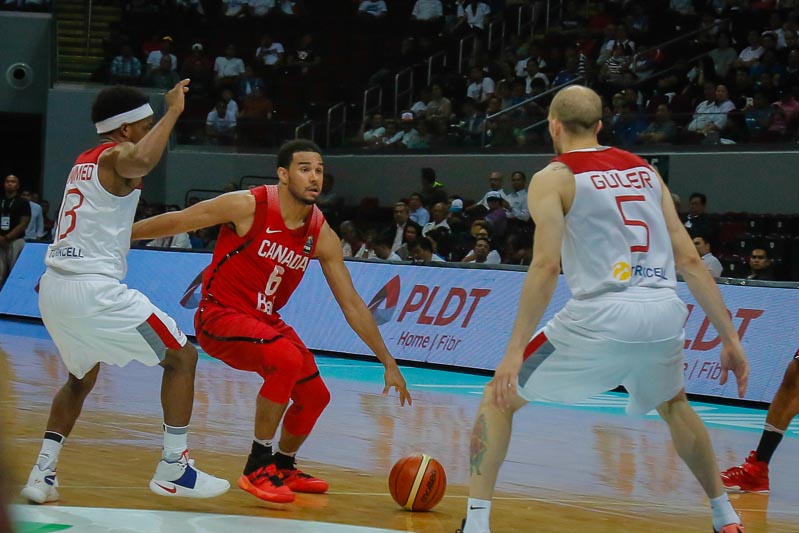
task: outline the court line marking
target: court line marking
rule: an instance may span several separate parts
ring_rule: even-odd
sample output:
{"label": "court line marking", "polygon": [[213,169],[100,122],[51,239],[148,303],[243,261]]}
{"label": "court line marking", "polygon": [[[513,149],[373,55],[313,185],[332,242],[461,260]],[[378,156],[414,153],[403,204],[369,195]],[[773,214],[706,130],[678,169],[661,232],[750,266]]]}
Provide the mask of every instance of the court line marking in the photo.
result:
{"label": "court line marking", "polygon": [[[505,501],[551,503],[559,505],[576,507],[588,510],[594,510],[595,506],[608,507],[651,508],[666,509],[674,509],[674,503],[661,504],[657,502],[640,502],[616,500],[588,501],[584,499],[576,499],[552,497],[520,496],[494,496],[493,501]],[[135,490],[150,491],[146,485],[137,486],[112,486],[60,484],[60,488],[72,490],[90,489],[105,490]],[[388,498],[392,496],[387,492],[364,492],[330,491],[324,494],[328,496],[348,496]],[[758,508],[749,508],[736,506],[736,511],[778,514],[789,516],[795,516],[795,512],[786,510]],[[710,505],[690,505],[680,504],[680,510],[690,510],[700,514],[708,509]],[[461,494],[445,495],[448,500],[467,500],[469,495]],[[617,513],[620,511],[611,511]]]}
{"label": "court line marking", "polygon": [[462,389],[481,389],[485,387],[484,385],[449,385],[427,384],[410,384],[409,387],[428,388],[439,388]]}

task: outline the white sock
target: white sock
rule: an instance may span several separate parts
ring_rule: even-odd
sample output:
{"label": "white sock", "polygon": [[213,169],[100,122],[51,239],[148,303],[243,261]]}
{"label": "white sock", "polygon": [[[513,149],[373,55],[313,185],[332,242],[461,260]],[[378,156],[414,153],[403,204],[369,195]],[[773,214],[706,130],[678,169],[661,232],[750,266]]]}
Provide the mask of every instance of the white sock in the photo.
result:
{"label": "white sock", "polygon": [[277,452],[285,456],[291,457],[293,458],[295,457],[297,452],[287,452],[282,450],[278,443]]}
{"label": "white sock", "polygon": [[463,533],[490,533],[489,524],[490,517],[491,501],[472,498],[468,498],[467,509],[466,525]]}
{"label": "white sock", "polygon": [[267,448],[271,451],[273,443],[273,439],[259,439],[256,437],[254,437],[253,440],[256,444],[257,443],[262,446]]}
{"label": "white sock", "polygon": [[731,505],[728,495],[725,493],[718,497],[710,500],[713,516],[713,524],[715,529],[719,531],[725,526],[733,523],[740,524],[741,522],[740,518]]}
{"label": "white sock", "polygon": [[164,423],[164,434],[162,456],[163,460],[170,462],[176,462],[180,459],[182,455],[187,449],[188,426],[180,427],[170,426]]}
{"label": "white sock", "polygon": [[59,455],[65,441],[65,437],[55,432],[47,431],[43,439],[41,449],[37,459],[36,465],[42,470],[49,469],[55,471]]}

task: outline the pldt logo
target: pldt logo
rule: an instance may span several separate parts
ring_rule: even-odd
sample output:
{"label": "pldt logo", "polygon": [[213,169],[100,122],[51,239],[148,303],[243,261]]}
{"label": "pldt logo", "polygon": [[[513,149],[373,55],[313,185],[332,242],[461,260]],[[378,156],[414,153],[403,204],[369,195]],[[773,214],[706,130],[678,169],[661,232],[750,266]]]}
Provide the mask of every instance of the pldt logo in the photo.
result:
{"label": "pldt logo", "polygon": [[[399,275],[396,275],[388,281],[385,286],[377,292],[368,305],[369,308],[378,326],[382,325],[392,320],[399,298],[400,286],[401,288]],[[384,301],[386,307],[378,308]]]}
{"label": "pldt logo", "polygon": [[460,287],[451,287],[445,294],[441,286],[430,286],[419,284],[414,285],[401,307],[399,301],[401,285],[400,276],[396,274],[377,292],[368,305],[377,324],[382,325],[393,320],[398,306],[400,306],[400,311],[396,321],[401,322],[409,315],[416,315],[416,324],[439,326],[447,326],[454,323],[463,315],[462,319],[458,325],[463,328],[467,327],[481,300],[491,293],[491,289],[479,288],[467,289]]}

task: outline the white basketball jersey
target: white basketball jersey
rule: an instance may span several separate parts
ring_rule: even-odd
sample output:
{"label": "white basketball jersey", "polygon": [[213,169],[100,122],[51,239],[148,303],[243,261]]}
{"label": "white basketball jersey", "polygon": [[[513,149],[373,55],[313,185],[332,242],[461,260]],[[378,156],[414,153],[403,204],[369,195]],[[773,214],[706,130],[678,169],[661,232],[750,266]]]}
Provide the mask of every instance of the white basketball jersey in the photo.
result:
{"label": "white basketball jersey", "polygon": [[109,276],[121,280],[125,277],[127,268],[126,257],[129,250],[133,222],[141,191],[137,189],[122,198],[107,191],[99,181],[98,162],[100,155],[106,150],[114,147],[116,143],[107,143],[85,152],[78,157],[69,175],[63,197],[53,243],[48,248],[45,264],[63,274],[96,274]]}
{"label": "white basketball jersey", "polygon": [[622,291],[629,287],[676,288],[676,279],[673,251],[661,206],[662,190],[661,183],[656,173],[643,159],[628,152],[614,148],[603,147],[596,149],[572,151],[554,158],[569,167],[574,174],[575,194],[573,205],[565,217],[565,233],[562,245],[562,266],[568,284],[575,298],[587,298],[611,291]]}

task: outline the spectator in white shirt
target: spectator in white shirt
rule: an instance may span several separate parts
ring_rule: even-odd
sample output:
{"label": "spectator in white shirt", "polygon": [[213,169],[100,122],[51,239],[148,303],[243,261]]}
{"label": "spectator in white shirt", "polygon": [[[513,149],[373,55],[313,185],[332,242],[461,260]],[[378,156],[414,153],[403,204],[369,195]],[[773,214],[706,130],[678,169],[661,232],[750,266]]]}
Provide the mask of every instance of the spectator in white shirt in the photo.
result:
{"label": "spectator in white shirt", "polygon": [[474,31],[484,31],[488,23],[488,18],[491,12],[489,5],[478,0],[467,0],[466,2],[460,1],[457,8],[457,15],[459,19],[458,23],[454,29],[459,32],[461,29],[468,28]]}
{"label": "spectator in white shirt", "polygon": [[485,72],[479,67],[476,66],[471,68],[470,73],[471,84],[467,87],[466,96],[478,102],[485,102],[495,93],[495,83],[493,79],[487,76]]}
{"label": "spectator in white shirt", "polygon": [[527,190],[526,175],[520,171],[516,171],[511,174],[511,184],[513,191],[507,195],[507,204],[506,208],[509,209],[508,218],[518,220],[522,222],[529,221],[531,217],[527,203]]}
{"label": "spectator in white shirt", "polygon": [[161,46],[159,50],[155,50],[149,53],[146,62],[147,72],[157,69],[160,67],[162,55],[169,55],[172,63],[172,70],[177,70],[177,57],[171,53],[172,38],[169,36],[164,36],[161,41]]}
{"label": "spectator in white shirt", "polygon": [[525,94],[530,95],[533,91],[533,80],[538,79],[542,80],[547,90],[550,85],[550,79],[542,72],[540,70],[538,63],[534,61],[527,62],[525,69],[526,73],[525,82]]}
{"label": "spectator in white shirt", "polygon": [[392,262],[393,261],[402,261],[402,258],[393,251],[392,250],[394,236],[389,229],[389,231],[381,234],[374,240],[372,247],[375,257],[380,260]]}
{"label": "spectator in white shirt", "polygon": [[225,55],[217,57],[215,61],[214,70],[216,78],[215,79],[217,87],[224,85],[229,85],[233,87],[238,87],[241,75],[245,72],[245,69],[243,60],[235,56],[235,46],[230,44],[225,47]]}
{"label": "spectator in white shirt", "polygon": [[704,236],[697,236],[693,238],[693,242],[704,264],[713,277],[717,278],[721,276],[723,269],[722,265],[718,259],[711,253],[711,248],[710,244]]}
{"label": "spectator in white shirt", "polygon": [[44,227],[43,211],[41,206],[37,203],[33,201],[31,191],[26,189],[20,191],[19,197],[29,202],[31,214],[30,221],[26,229],[24,236],[24,240],[28,242],[42,239],[46,234]]}
{"label": "spectator in white shirt", "polygon": [[503,189],[504,176],[501,172],[493,171],[489,174],[488,180],[489,184],[489,191],[486,192],[479,202],[465,209],[467,213],[475,212],[480,206],[486,210],[488,209],[487,196],[493,192],[499,192],[505,202],[509,203],[509,198],[507,194]]}
{"label": "spectator in white shirt", "polygon": [[206,133],[208,137],[212,142],[223,143],[235,142],[236,137],[237,117],[232,111],[228,110],[228,105],[225,101],[220,100],[212,111],[208,113],[206,124]]}
{"label": "spectator in white shirt", "polygon": [[755,30],[750,30],[748,33],[748,46],[739,53],[735,66],[739,68],[748,68],[758,61],[763,54],[765,50],[761,43],[761,35]]}
{"label": "spectator in white shirt", "polygon": [[372,20],[377,19],[382,19],[386,17],[388,9],[385,0],[362,0],[358,10],[358,15]]}
{"label": "spectator in white shirt", "polygon": [[408,206],[405,202],[397,202],[394,206],[393,211],[394,233],[391,249],[393,253],[403,245],[405,228],[409,219],[410,212]]}
{"label": "spectator in white shirt", "polygon": [[421,22],[433,22],[443,20],[443,6],[441,0],[417,0],[414,5],[411,15],[411,20]]}
{"label": "spectator in white shirt", "polygon": [[705,135],[715,132],[719,132],[724,129],[727,123],[727,117],[729,112],[735,109],[735,105],[729,98],[728,91],[726,85],[720,84],[715,87],[714,97],[713,101],[706,100],[698,105],[696,109],[692,120],[686,128],[690,131]]}
{"label": "spectator in white shirt", "polygon": [[450,231],[450,227],[447,221],[448,213],[448,204],[441,202],[437,202],[431,209],[431,219],[427,224],[423,226],[422,235],[426,237],[431,231],[441,228],[448,232]]}
{"label": "spectator in white shirt", "polygon": [[261,39],[260,44],[256,51],[255,57],[256,63],[261,70],[272,71],[283,66],[285,61],[285,49],[282,43],[276,42],[273,40],[270,34],[264,34]]}
{"label": "spectator in white shirt", "polygon": [[370,146],[380,144],[385,134],[386,130],[384,126],[384,119],[382,113],[374,113],[368,121],[364,121],[362,138],[364,143]]}
{"label": "spectator in white shirt", "polygon": [[426,237],[421,237],[412,243],[409,247],[409,253],[412,260],[419,262],[444,262],[445,260],[434,252],[434,246],[432,241]]}
{"label": "spectator in white shirt", "polygon": [[490,240],[486,237],[481,236],[476,239],[474,247],[466,257],[461,261],[467,263],[494,264],[501,264],[501,257],[498,251],[491,249]]}
{"label": "spectator in white shirt", "polygon": [[539,70],[544,69],[547,65],[546,61],[541,58],[539,47],[535,45],[530,45],[527,53],[517,55],[517,61],[515,65],[515,73],[517,77],[524,77],[527,73],[526,67],[529,62],[533,62],[537,63]]}

